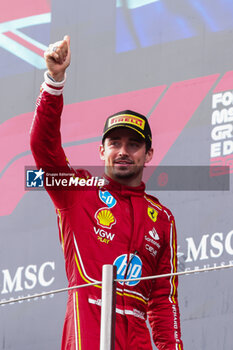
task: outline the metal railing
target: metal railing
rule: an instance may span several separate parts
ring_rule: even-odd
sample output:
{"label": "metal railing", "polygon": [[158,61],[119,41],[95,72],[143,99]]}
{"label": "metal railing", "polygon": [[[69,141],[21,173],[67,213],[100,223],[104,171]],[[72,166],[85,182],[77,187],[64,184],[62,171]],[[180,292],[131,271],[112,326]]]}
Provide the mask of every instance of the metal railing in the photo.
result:
{"label": "metal railing", "polygon": [[100,339],[100,350],[114,350],[115,330],[116,306],[116,286],[117,282],[128,282],[162,278],[167,277],[188,275],[214,271],[232,268],[232,265],[217,266],[173,273],[143,277],[138,278],[122,279],[116,279],[116,266],[112,265],[103,265],[102,270],[102,281],[96,281],[92,283],[63,288],[37,294],[31,295],[26,297],[12,298],[0,302],[0,306],[37,298],[69,291],[87,287],[91,286],[102,285],[101,304],[101,316]]}

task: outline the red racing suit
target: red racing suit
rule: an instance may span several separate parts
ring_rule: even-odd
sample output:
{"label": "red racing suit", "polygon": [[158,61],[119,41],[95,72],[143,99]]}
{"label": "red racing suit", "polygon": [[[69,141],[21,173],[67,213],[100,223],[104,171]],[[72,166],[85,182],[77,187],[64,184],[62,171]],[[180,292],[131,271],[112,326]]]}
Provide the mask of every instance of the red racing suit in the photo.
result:
{"label": "red racing suit", "polygon": [[[117,268],[117,278],[125,278],[142,277],[177,272],[177,253],[176,232],[174,218],[170,211],[159,203],[157,199],[145,193],[145,187],[143,183],[138,187],[134,188],[122,185],[108,178],[107,184],[100,188],[96,187],[92,190],[51,190],[47,187],[48,192],[52,199],[57,213],[60,238],[64,253],[66,270],[69,286],[85,284],[102,279],[102,264],[115,264]],[[177,294],[178,281],[176,276],[148,280],[117,283],[115,346],[115,350],[152,350],[150,335],[146,322],[147,316],[152,329],[153,340],[159,350],[164,349],[168,350],[183,349],[180,331],[180,321]],[[31,132],[31,148],[37,167],[44,170],[58,167],[65,167],[69,173],[70,169],[61,145],[60,124],[60,119],[63,107],[62,84],[49,82],[48,77],[42,86],[41,94],[38,99]],[[99,350],[100,334],[101,286],[91,286],[69,291],[62,341],[62,350]],[[84,170],[75,174],[81,177],[88,175]]]}

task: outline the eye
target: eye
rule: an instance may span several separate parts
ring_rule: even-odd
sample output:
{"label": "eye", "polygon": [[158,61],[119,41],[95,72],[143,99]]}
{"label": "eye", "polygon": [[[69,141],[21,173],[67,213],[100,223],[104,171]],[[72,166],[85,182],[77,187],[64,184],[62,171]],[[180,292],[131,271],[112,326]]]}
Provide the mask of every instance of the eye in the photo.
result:
{"label": "eye", "polygon": [[109,142],[109,146],[112,147],[119,147],[120,145],[120,144],[119,140],[112,140]]}
{"label": "eye", "polygon": [[140,144],[138,142],[134,141],[132,142],[130,142],[130,147],[135,148],[139,148],[140,146]]}

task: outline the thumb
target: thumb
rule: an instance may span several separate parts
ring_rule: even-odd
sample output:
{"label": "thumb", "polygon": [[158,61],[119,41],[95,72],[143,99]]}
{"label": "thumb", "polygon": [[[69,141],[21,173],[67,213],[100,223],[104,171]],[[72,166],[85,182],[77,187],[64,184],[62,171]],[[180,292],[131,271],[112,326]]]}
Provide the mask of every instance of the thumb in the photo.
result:
{"label": "thumb", "polygon": [[70,44],[70,37],[67,35],[65,35],[63,41],[64,39],[67,43],[69,48]]}

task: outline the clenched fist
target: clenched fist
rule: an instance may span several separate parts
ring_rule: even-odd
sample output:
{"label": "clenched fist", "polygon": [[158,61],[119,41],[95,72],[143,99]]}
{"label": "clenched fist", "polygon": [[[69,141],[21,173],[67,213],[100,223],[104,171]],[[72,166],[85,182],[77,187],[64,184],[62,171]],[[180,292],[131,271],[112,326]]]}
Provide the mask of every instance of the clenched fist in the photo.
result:
{"label": "clenched fist", "polygon": [[69,36],[65,36],[63,40],[50,45],[49,46],[47,50],[45,51],[44,56],[48,70],[49,73],[54,80],[58,82],[64,80],[65,71],[70,64],[71,57],[70,46],[70,38]]}

